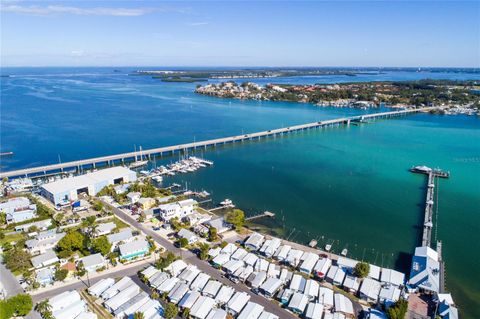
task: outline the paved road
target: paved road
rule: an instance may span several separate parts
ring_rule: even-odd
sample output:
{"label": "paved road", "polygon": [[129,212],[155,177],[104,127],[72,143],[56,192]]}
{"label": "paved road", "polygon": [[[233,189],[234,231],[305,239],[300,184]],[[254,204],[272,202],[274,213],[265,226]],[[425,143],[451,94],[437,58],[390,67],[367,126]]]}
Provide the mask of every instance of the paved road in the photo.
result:
{"label": "paved road", "polygon": [[0,255],[0,276],[1,282],[3,286],[6,291],[6,296],[9,297],[14,296],[20,293],[23,293],[23,289],[20,285],[18,281],[11,271],[7,269],[3,263],[3,259]]}
{"label": "paved road", "polygon": [[127,223],[138,229],[142,230],[147,235],[151,236],[154,240],[168,251],[170,251],[182,257],[185,262],[198,266],[198,269],[224,284],[232,287],[237,291],[244,292],[250,295],[251,297],[250,301],[257,303],[263,306],[265,310],[276,315],[280,318],[285,319],[298,319],[298,317],[280,307],[275,303],[261,296],[255,294],[243,284],[236,284],[223,277],[221,272],[217,269],[211,266],[208,262],[198,259],[197,256],[190,252],[176,247],[168,240],[164,238],[150,228],[146,227],[121,210],[105,203],[112,208],[115,215]]}
{"label": "paved road", "polygon": [[[87,288],[88,284],[87,279],[82,281],[78,281],[71,283],[67,283],[57,288],[36,294],[32,295],[33,302],[36,303],[43,300],[48,299],[61,293],[66,291]],[[140,270],[144,269],[147,265],[146,263],[140,263],[129,268],[123,269],[116,271],[107,271],[103,274],[90,279],[90,285],[94,284],[102,279],[112,277],[127,277],[125,276],[137,277],[136,273]]]}

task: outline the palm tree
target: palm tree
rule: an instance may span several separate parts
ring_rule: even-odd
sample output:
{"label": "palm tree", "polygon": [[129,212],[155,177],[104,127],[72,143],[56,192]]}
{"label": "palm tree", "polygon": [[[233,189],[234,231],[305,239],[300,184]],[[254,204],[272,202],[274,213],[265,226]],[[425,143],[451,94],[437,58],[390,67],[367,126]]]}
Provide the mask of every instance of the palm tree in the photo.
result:
{"label": "palm tree", "polygon": [[143,313],[141,312],[135,312],[133,315],[133,319],[143,319],[145,318]]}
{"label": "palm tree", "polygon": [[45,315],[43,314],[50,313],[51,315],[51,306],[48,301],[48,299],[43,301],[42,301],[37,304],[36,309],[45,319]]}

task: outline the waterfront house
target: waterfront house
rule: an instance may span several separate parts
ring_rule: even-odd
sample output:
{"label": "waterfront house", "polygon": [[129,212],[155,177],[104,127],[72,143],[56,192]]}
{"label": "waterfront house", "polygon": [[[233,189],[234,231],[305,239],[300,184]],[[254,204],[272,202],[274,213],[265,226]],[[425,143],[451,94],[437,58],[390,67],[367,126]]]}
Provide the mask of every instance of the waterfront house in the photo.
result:
{"label": "waterfront house", "polygon": [[381,283],[378,281],[367,277],[363,279],[363,281],[361,285],[359,294],[360,298],[368,302],[373,303],[377,303],[381,287]]}
{"label": "waterfront house", "polygon": [[[203,214],[196,212],[195,212],[191,214],[182,219],[187,222],[192,226],[199,225],[209,222],[211,219],[211,215],[207,214]],[[219,233],[218,231],[217,229],[217,233]]]}
{"label": "waterfront house", "polygon": [[385,284],[396,286],[396,287],[403,286],[405,278],[404,274],[398,271],[390,269],[384,268],[383,267],[381,274],[381,276],[380,281]]}
{"label": "waterfront house", "polygon": [[341,256],[340,256],[337,261],[337,265],[343,269],[345,273],[353,273],[353,271],[358,262],[358,261],[348,258]]}
{"label": "waterfront house", "polygon": [[436,251],[429,247],[424,246],[415,248],[415,253],[412,259],[412,264],[410,274],[409,285],[415,288],[428,292],[435,293],[439,293],[440,277],[440,265],[438,255]]}
{"label": "waterfront house", "polygon": [[212,227],[216,229],[218,234],[221,234],[231,229],[232,229],[232,225],[226,222],[224,218],[223,217],[219,217],[214,219],[212,219],[204,222],[202,223],[208,227]]}
{"label": "waterfront house", "polygon": [[304,255],[304,252],[300,250],[295,249],[291,249],[288,254],[286,259],[286,263],[291,266],[296,268],[302,260],[302,256]]}
{"label": "waterfront house", "polygon": [[353,318],[355,315],[353,307],[352,301],[344,295],[339,293],[335,293],[334,298],[335,309],[335,313],[340,313],[346,316],[346,317]]}
{"label": "waterfront house", "polygon": [[291,246],[289,245],[283,245],[278,248],[273,257],[277,260],[281,262],[284,262],[286,259],[290,250],[291,250]]}
{"label": "waterfront house", "polygon": [[127,182],[134,181],[137,179],[135,172],[123,166],[116,166],[77,176],[62,179],[49,183],[43,184],[41,187],[41,195],[57,206],[67,204],[78,199],[78,195],[82,193],[92,196],[94,196],[106,186]]}
{"label": "waterfront house", "polygon": [[269,258],[273,257],[274,254],[281,244],[281,243],[280,239],[276,238],[272,238],[274,239],[270,239],[266,240],[260,249],[259,252],[266,257]]}
{"label": "waterfront house", "polygon": [[264,309],[264,307],[256,303],[252,302],[249,301],[244,308],[240,313],[237,318],[238,319],[256,319],[260,316]]}
{"label": "waterfront house", "polygon": [[368,277],[369,277],[376,280],[380,280],[381,267],[371,264],[369,264],[369,272]]}
{"label": "waterfront house", "polygon": [[215,303],[214,299],[213,299],[209,297],[200,296],[195,302],[191,309],[190,310],[190,316],[195,319],[206,319],[207,316],[211,309],[214,307]]}
{"label": "waterfront house", "polygon": [[177,234],[179,238],[183,238],[187,239],[189,245],[196,243],[198,241],[198,237],[192,232],[189,230],[185,228],[182,228]]}
{"label": "waterfront house", "polygon": [[34,268],[40,268],[48,266],[60,261],[53,250],[48,250],[44,253],[31,258],[31,262]]}
{"label": "waterfront house", "polygon": [[245,241],[244,246],[248,249],[256,251],[256,250],[260,249],[264,241],[264,236],[258,233],[253,233],[253,234],[249,236],[249,238]]}
{"label": "waterfront house", "polygon": [[111,234],[107,236],[107,238],[109,242],[112,246],[111,250],[113,251],[119,244],[126,243],[133,241],[135,239],[130,228],[126,228],[117,233]]}
{"label": "waterfront house", "polygon": [[88,256],[83,257],[79,259],[78,263],[82,263],[84,268],[87,272],[92,272],[97,270],[103,267],[106,267],[106,262],[104,258],[100,253],[96,253]]}
{"label": "waterfront house", "polygon": [[314,276],[318,278],[323,279],[326,275],[332,264],[332,260],[328,258],[324,257],[325,258],[320,258],[315,265],[313,269]]}
{"label": "waterfront house", "polygon": [[55,248],[57,244],[65,235],[65,233],[57,233],[55,229],[41,232],[35,236],[35,238],[25,241],[25,245],[28,251],[33,254],[38,253],[44,253],[48,250]]}
{"label": "waterfront house", "polygon": [[304,312],[308,303],[308,297],[301,293],[297,292],[292,296],[288,305],[288,309],[297,314],[300,315]]}
{"label": "waterfront house", "polygon": [[160,217],[165,221],[169,221],[173,218],[177,218],[181,220],[186,217],[193,213],[195,208],[198,204],[196,200],[190,199],[186,199],[188,200],[184,200],[172,203],[164,204],[159,206],[158,209]]}
{"label": "waterfront house", "polygon": [[323,315],[323,309],[324,309],[322,304],[313,302],[310,302],[307,306],[307,308],[305,314],[305,319],[322,319]]}
{"label": "waterfront house", "polygon": [[102,223],[98,225],[95,229],[95,236],[98,237],[104,235],[110,234],[116,227],[116,224],[113,222],[109,222],[107,223]]}
{"label": "waterfront house", "polygon": [[225,307],[225,310],[234,317],[238,315],[248,302],[250,299],[250,295],[244,292],[236,292],[232,297],[227,303]]}
{"label": "waterfront house", "polygon": [[130,204],[134,204],[138,202],[141,197],[141,193],[139,192],[129,192],[126,196],[128,201]]}
{"label": "waterfront house", "polygon": [[321,286],[319,289],[318,302],[322,304],[326,310],[333,308],[334,304],[334,293],[332,289],[325,287]]}
{"label": "waterfront house", "polygon": [[303,261],[299,267],[300,272],[307,274],[311,274],[312,271],[314,267],[319,259],[319,257],[317,254],[311,253],[306,253],[306,255]]}
{"label": "waterfront house", "polygon": [[120,258],[122,260],[130,260],[143,257],[148,253],[150,247],[149,242],[143,239],[139,239],[134,241],[133,241],[123,244],[119,246]]}

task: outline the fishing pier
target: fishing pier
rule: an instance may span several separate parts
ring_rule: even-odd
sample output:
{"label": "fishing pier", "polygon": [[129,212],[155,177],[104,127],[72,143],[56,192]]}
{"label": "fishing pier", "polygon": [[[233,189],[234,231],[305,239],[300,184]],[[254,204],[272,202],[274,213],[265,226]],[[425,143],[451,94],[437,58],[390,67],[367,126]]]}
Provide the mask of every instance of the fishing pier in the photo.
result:
{"label": "fishing pier", "polygon": [[266,212],[261,213],[245,218],[245,221],[250,221],[261,218],[268,217],[272,218],[276,215],[273,213],[268,211],[264,211]]}
{"label": "fishing pier", "polygon": [[332,127],[347,126],[353,122],[357,122],[361,123],[367,120],[384,119],[403,116],[420,112],[427,112],[436,109],[436,107],[420,108],[368,114],[357,116],[327,120],[304,124],[281,128],[258,132],[202,141],[131,152],[73,161],[29,168],[10,171],[4,171],[0,172],[0,178],[9,177],[39,177],[48,175],[74,171],[78,173],[86,169],[95,169],[101,167],[119,165],[125,165],[125,163],[132,162],[139,156],[150,159],[156,156],[164,156],[173,155],[176,153],[185,153],[189,151],[193,151],[200,148],[205,150],[218,146],[248,141],[260,140],[263,138],[280,137],[287,134],[316,129]]}

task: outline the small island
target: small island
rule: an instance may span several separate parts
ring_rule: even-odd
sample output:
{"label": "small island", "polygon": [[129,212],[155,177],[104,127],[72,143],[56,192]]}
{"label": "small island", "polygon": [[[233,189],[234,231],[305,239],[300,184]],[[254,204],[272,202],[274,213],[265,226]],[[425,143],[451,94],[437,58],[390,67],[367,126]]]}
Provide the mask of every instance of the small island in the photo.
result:
{"label": "small island", "polygon": [[263,86],[250,82],[239,84],[233,81],[197,86],[195,93],[224,98],[229,98],[274,101],[285,101],[311,103],[321,106],[350,107],[364,109],[374,107],[378,107],[383,104],[393,108],[408,108],[424,106],[444,106],[443,112],[447,114],[459,114],[478,115],[480,111],[480,97],[478,93],[480,83],[476,81],[424,80],[418,81],[374,82],[331,84],[298,85],[270,84]]}

